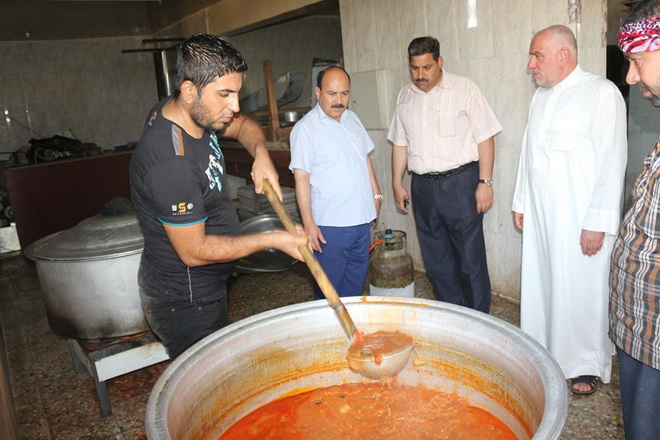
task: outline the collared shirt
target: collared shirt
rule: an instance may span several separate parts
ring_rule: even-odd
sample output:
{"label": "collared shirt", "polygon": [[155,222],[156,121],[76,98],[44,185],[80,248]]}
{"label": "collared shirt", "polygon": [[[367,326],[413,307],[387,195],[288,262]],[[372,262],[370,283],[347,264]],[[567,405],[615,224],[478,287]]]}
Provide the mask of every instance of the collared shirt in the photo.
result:
{"label": "collared shirt", "polygon": [[407,146],[408,162],[408,170],[418,174],[446,171],[474,161],[478,160],[478,144],[499,133],[502,128],[477,85],[470,79],[443,71],[441,83],[426,93],[413,84],[406,85],[399,93],[393,119],[389,129],[388,140],[397,146]]}
{"label": "collared shirt", "polygon": [[644,160],[643,168],[634,185],[632,206],[624,218],[612,255],[610,282],[610,337],[617,346],[637,360],[656,369],[660,369],[660,142],[658,142]]}
{"label": "collared shirt", "polygon": [[373,142],[355,113],[347,109],[342,114],[339,122],[327,116],[318,103],[314,108],[303,117],[294,127],[290,135],[291,153],[290,170],[300,169],[310,173],[312,215],[317,226],[355,226],[370,222],[377,217],[367,162],[368,153],[374,149]]}

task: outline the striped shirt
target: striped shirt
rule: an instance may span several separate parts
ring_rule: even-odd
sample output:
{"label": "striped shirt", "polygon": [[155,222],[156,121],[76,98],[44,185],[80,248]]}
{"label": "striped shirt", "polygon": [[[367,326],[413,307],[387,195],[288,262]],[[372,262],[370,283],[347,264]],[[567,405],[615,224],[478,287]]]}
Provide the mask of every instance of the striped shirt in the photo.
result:
{"label": "striped shirt", "polygon": [[635,359],[656,369],[660,369],[660,142],[658,142],[644,160],[642,171],[635,181],[633,192],[633,205],[624,218],[612,255],[610,282],[611,289],[610,302],[610,339],[621,349]]}
{"label": "striped shirt", "polygon": [[399,93],[393,119],[388,132],[388,140],[397,146],[408,146],[408,170],[418,174],[447,171],[478,160],[478,144],[499,133],[502,128],[477,85],[470,79],[443,71],[441,83],[426,93],[412,83],[403,87]]}

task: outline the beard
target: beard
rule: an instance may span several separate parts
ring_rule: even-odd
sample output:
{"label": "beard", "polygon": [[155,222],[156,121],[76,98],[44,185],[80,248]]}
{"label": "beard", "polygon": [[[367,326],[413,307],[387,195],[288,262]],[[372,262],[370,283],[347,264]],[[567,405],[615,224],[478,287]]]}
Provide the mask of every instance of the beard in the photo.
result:
{"label": "beard", "polygon": [[550,81],[549,81],[547,77],[540,73],[537,75],[532,75],[534,82],[538,87],[547,88],[552,87],[552,85]]}
{"label": "beard", "polygon": [[[640,82],[639,85],[640,90],[644,98],[650,101],[652,105],[656,107],[660,107],[660,90],[651,88],[645,84]],[[650,95],[651,96],[647,96],[647,94]]]}
{"label": "beard", "polygon": [[189,114],[194,123],[203,129],[210,132],[221,131],[226,128],[226,124],[221,122],[216,122],[210,115],[206,107],[202,104],[201,100],[198,96],[191,106]]}

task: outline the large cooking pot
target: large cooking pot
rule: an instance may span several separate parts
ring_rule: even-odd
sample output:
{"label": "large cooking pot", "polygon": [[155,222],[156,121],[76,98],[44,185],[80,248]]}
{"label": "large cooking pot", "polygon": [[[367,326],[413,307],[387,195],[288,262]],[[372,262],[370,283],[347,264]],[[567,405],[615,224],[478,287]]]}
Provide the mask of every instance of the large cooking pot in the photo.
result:
{"label": "large cooking pot", "polygon": [[[349,344],[332,310],[325,301],[313,301],[272,310],[237,322],[208,336],[189,349],[172,363],[159,379],[151,393],[146,410],[146,429],[149,440],[216,439],[235,422],[257,408],[285,394],[307,389],[368,380],[348,370],[345,355]],[[416,355],[425,362],[411,362],[399,375],[398,382],[411,385],[420,384],[466,397],[472,405],[484,408],[504,422],[521,439],[555,439],[560,435],[568,410],[568,394],[561,369],[546,350],[519,329],[494,317],[462,307],[425,299],[373,297],[359,298],[343,298],[351,315],[361,331],[400,330],[413,336],[417,342]]]}
{"label": "large cooking pot", "polygon": [[143,247],[143,238],[137,218],[128,199],[113,200],[105,206],[102,213],[84,220],[74,227],[45,237],[28,246],[24,254],[35,262],[50,326],[54,333],[68,338],[87,339],[103,339],[135,334],[149,330],[141,306],[137,281],[137,274]]}

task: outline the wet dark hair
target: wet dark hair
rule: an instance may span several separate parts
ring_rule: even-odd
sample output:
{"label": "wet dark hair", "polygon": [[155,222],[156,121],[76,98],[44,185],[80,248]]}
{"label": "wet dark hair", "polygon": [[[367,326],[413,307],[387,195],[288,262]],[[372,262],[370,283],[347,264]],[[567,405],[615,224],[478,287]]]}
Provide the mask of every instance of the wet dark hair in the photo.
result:
{"label": "wet dark hair", "polygon": [[345,69],[339,66],[331,66],[319,72],[317,76],[317,87],[322,90],[322,84],[323,76],[324,78],[326,72],[332,69],[338,69],[344,72],[348,78],[349,84],[350,86],[350,76],[346,71]]}
{"label": "wet dark hair", "polygon": [[409,59],[415,56],[419,56],[423,55],[427,53],[431,53],[435,61],[438,61],[440,55],[439,42],[436,38],[429,36],[415,38],[411,41],[408,47],[408,51]]}
{"label": "wet dark hair", "polygon": [[205,86],[219,77],[233,73],[241,73],[247,70],[247,63],[238,50],[228,42],[219,37],[207,34],[198,33],[185,40],[178,49],[176,84],[174,94],[175,98],[179,96],[182,83],[187,80],[191,81],[197,87],[199,95]]}
{"label": "wet dark hair", "polygon": [[628,24],[634,22],[643,21],[652,18],[657,17],[660,13],[660,0],[646,0],[633,9],[626,19],[623,25]]}

